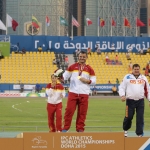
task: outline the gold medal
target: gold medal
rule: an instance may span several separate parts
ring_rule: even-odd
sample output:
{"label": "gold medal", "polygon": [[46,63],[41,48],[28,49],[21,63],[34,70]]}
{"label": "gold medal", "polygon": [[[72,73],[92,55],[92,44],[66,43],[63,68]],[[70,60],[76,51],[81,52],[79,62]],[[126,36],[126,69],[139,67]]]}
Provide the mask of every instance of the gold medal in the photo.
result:
{"label": "gold medal", "polygon": [[79,79],[82,77],[80,76],[76,77]]}

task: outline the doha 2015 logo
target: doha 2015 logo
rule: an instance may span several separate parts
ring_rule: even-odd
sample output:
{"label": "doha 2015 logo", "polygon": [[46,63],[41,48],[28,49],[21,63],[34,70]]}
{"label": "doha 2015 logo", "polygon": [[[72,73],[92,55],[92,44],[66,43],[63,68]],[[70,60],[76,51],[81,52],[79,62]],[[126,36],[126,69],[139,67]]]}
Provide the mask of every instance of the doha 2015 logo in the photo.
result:
{"label": "doha 2015 logo", "polygon": [[45,140],[43,140],[41,136],[38,136],[32,139],[33,144],[32,147],[33,148],[45,148],[43,149],[47,148],[47,146],[48,142]]}

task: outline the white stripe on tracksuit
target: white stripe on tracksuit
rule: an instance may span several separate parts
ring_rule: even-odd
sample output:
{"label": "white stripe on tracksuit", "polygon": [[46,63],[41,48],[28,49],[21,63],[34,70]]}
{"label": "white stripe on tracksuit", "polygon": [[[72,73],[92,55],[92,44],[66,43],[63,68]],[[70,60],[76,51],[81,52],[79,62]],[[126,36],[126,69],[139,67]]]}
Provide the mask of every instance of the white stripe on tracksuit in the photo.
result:
{"label": "white stripe on tracksuit", "polygon": [[136,79],[134,75],[132,74],[127,74],[124,78],[122,82],[119,87],[119,95],[122,96],[126,96],[127,100],[128,99],[138,100],[144,98],[146,95],[146,97],[150,102],[150,91],[149,84],[147,78],[143,75],[138,75],[140,76]]}

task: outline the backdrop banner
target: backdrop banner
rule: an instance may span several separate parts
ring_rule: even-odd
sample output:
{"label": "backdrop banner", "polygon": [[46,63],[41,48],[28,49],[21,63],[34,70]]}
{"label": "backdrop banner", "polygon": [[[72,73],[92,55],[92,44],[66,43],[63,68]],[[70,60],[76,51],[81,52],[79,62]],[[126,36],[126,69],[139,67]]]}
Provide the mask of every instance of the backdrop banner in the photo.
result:
{"label": "backdrop banner", "polygon": [[59,52],[63,52],[68,54],[72,54],[76,49],[80,49],[85,50],[89,47],[94,51],[96,50],[96,46],[98,46],[102,52],[110,52],[113,50],[115,50],[119,52],[127,52],[128,50],[129,49],[134,52],[138,52],[139,49],[147,50],[150,46],[150,37],[121,37],[117,36],[111,37],[107,37],[87,36],[77,36],[73,38],[73,41],[70,37],[66,36],[26,36],[16,35],[12,35],[10,36],[11,42],[11,51],[22,50],[23,48],[27,50],[28,51],[37,51],[37,49],[40,45],[42,47],[43,51],[50,50],[50,51]]}

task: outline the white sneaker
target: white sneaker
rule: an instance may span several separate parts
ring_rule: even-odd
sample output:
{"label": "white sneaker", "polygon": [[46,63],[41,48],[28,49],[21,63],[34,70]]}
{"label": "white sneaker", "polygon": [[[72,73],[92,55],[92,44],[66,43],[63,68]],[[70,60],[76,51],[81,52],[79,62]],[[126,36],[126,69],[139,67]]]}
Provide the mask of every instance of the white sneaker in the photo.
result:
{"label": "white sneaker", "polygon": [[138,137],[142,137],[142,135],[138,135]]}
{"label": "white sneaker", "polygon": [[128,136],[128,132],[126,131],[124,131],[124,136],[127,137]]}

